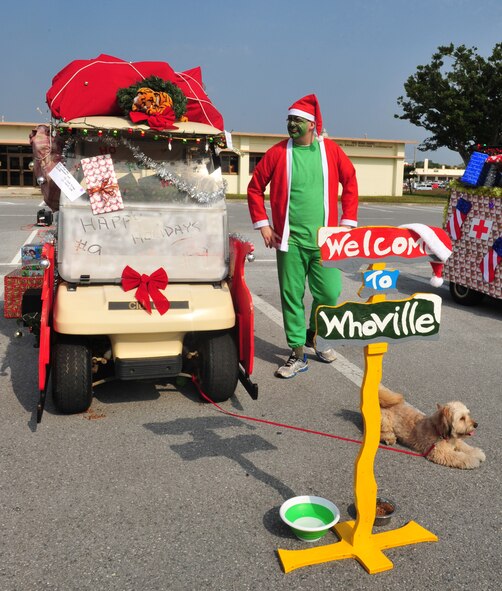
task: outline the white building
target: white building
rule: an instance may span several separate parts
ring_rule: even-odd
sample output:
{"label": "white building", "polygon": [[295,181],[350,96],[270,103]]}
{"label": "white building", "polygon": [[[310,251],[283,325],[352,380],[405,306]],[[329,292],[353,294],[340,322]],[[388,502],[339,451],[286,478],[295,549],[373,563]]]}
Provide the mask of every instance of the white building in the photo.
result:
{"label": "white building", "polygon": [[[416,142],[401,140],[384,140],[361,138],[340,138],[332,137],[340,146],[351,160],[356,170],[360,196],[402,196],[404,168],[405,146]],[[232,136],[234,151],[225,150],[221,154],[223,172],[227,181],[229,194],[245,194],[254,168],[259,160],[269,147],[289,136],[281,134],[265,134],[238,132],[233,132]]]}
{"label": "white building", "polygon": [[[361,196],[402,196],[403,184],[405,145],[417,142],[401,140],[385,140],[361,138],[330,138],[338,143],[351,160],[355,167]],[[32,169],[32,153],[28,134],[39,124],[16,122],[0,122],[0,187],[31,187],[36,185]],[[232,132],[233,151],[226,150],[221,152],[222,168],[228,187],[228,193],[245,195],[249,181],[255,166],[267,149],[288,136],[280,134],[266,134],[239,132]]]}
{"label": "white building", "polygon": [[429,168],[429,160],[425,158],[423,168],[415,168],[414,173],[418,184],[429,182],[433,183],[446,182],[460,178],[464,173],[466,169],[457,167],[447,168],[443,165],[439,168]]}

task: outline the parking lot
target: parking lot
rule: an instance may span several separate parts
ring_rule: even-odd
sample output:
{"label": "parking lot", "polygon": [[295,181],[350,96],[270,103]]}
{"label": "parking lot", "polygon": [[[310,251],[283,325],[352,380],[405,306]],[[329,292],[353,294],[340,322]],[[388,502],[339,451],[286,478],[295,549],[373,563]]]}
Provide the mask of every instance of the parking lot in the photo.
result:
{"label": "parking lot", "polygon": [[[58,415],[49,399],[41,424],[36,424],[37,352],[29,335],[15,339],[16,321],[0,317],[0,406],[2,414],[0,469],[0,588],[5,591],[72,590],[265,590],[343,589],[430,590],[496,590],[500,579],[500,458],[499,439],[502,302],[488,299],[474,309],[453,303],[446,287],[430,288],[428,262],[403,266],[396,297],[432,290],[443,297],[440,340],[393,345],[384,357],[382,381],[424,412],[434,412],[437,403],[460,398],[480,423],[473,442],[484,450],[488,459],[477,471],[449,469],[399,452],[379,450],[373,464],[379,493],[395,500],[398,510],[391,524],[375,531],[386,531],[414,520],[437,536],[439,541],[386,550],[394,568],[372,576],[355,560],[349,559],[283,572],[276,550],[312,547],[297,539],[279,519],[279,507],[288,497],[310,493],[330,499],[340,508],[342,522],[354,517],[354,465],[364,433],[359,404],[365,357],[362,348],[349,343],[338,347],[339,357],[332,365],[318,363],[312,355],[309,371],[291,380],[279,380],[272,374],[288,352],[284,341],[274,256],[257,241],[255,262],[246,266],[246,275],[255,303],[255,380],[259,386],[259,400],[253,401],[241,386],[223,407],[235,415],[257,418],[267,424],[223,414],[201,400],[192,384],[113,382],[97,387],[91,409],[82,415]],[[36,200],[14,200],[11,205],[0,199],[4,247],[0,264],[3,276],[10,270],[17,251],[29,235],[38,204]],[[379,206],[361,205],[362,224],[395,225],[406,220],[441,225],[442,207]],[[255,239],[244,203],[229,205],[231,231]],[[341,301],[356,299],[361,278],[346,274]],[[344,438],[348,441],[288,428],[299,427]],[[333,532],[315,546],[337,542]]]}

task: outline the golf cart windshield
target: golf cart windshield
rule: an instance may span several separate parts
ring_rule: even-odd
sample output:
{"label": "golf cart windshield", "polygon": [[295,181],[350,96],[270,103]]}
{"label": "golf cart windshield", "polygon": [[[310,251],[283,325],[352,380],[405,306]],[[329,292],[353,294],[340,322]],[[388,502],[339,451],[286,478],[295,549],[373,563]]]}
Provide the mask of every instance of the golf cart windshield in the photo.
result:
{"label": "golf cart windshield", "polygon": [[[95,141],[70,142],[66,151],[66,166],[77,180],[86,187],[87,183],[81,161],[102,154],[109,154],[124,203],[174,203],[199,206],[211,205],[224,198],[224,184],[219,166],[203,139],[184,143],[180,141],[143,139],[136,138],[132,141],[125,137],[107,146]],[[85,194],[81,199],[89,201],[89,195]]]}
{"label": "golf cart windshield", "polygon": [[59,226],[58,270],[63,279],[72,282],[119,282],[123,270],[128,264],[140,273],[150,274],[161,266],[165,269],[170,281],[197,282],[218,281],[226,277],[228,270],[228,237],[224,182],[213,150],[205,137],[173,141],[169,138],[139,137],[131,139],[124,135],[106,143],[98,136],[67,141],[63,155],[66,168],[86,192],[77,198],[61,192]]}

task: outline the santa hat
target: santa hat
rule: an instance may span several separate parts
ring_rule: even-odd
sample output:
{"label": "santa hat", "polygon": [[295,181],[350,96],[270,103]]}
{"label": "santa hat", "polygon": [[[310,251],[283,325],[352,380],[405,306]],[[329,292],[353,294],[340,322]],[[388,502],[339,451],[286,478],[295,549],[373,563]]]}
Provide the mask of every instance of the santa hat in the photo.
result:
{"label": "santa hat", "polygon": [[424,242],[429,252],[435,258],[430,262],[433,274],[429,282],[435,287],[439,287],[443,284],[443,280],[442,276],[444,264],[452,253],[452,243],[448,234],[442,229],[437,227],[433,227],[418,223],[400,225],[399,227],[415,231]]}
{"label": "santa hat", "polygon": [[303,97],[291,105],[288,110],[288,115],[297,116],[301,117],[316,124],[316,132],[318,136],[321,136],[322,130],[322,117],[316,94],[312,94]]}

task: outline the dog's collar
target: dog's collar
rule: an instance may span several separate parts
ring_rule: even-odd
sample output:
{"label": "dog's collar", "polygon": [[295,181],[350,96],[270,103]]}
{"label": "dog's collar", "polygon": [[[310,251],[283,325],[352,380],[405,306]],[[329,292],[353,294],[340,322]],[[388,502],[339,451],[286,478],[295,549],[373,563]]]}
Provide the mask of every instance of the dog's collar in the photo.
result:
{"label": "dog's collar", "polygon": [[427,457],[441,440],[448,440],[449,438],[439,433],[438,429],[436,427],[436,433],[438,437],[438,438],[427,450],[422,456]]}
{"label": "dog's collar", "polygon": [[450,438],[443,435],[443,434],[439,432],[439,431],[436,426],[435,429],[435,430],[438,437],[438,441],[444,439],[442,440],[447,440]]}

